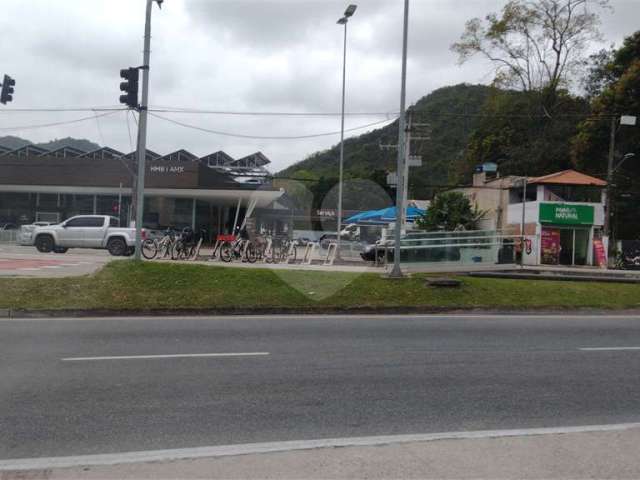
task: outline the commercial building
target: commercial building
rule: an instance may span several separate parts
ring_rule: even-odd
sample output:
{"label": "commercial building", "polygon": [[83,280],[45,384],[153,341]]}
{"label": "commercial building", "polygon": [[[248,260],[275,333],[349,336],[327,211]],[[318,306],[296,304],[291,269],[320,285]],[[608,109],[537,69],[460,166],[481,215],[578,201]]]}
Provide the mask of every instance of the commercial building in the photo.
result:
{"label": "commercial building", "polygon": [[[524,265],[554,265],[581,266],[606,264],[606,240],[603,236],[606,197],[604,189],[607,185],[605,181],[573,170],[567,170],[540,177],[526,178],[526,190],[523,177],[501,177],[490,167],[488,172],[481,167],[474,176],[473,186],[467,188],[457,189],[466,195],[474,205],[486,213],[481,227],[519,236],[524,233],[526,240],[524,246]],[[523,249],[518,245],[520,255]]]}
{"label": "commercial building", "polygon": [[[106,214],[119,217],[122,225],[129,224],[133,217],[131,194],[136,168],[136,152],[126,154],[107,147],[90,152],[68,147],[50,151],[32,145],[14,150],[0,149],[0,221],[26,224],[36,221],[58,222],[77,214]],[[271,186],[266,167],[271,161],[261,152],[236,160],[222,151],[200,158],[183,149],[163,156],[148,150],[146,161],[144,226],[149,228],[182,227],[204,228],[212,235],[231,232],[234,224],[240,224],[245,215],[255,216],[260,212],[269,212],[284,192]],[[272,215],[267,227],[272,230],[287,229],[285,215],[282,222]]]}

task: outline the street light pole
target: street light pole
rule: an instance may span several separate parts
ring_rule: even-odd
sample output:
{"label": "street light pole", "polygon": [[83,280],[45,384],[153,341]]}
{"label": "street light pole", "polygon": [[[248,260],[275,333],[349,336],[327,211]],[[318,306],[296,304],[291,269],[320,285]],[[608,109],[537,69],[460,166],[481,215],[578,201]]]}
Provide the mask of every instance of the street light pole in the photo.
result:
{"label": "street light pole", "polygon": [[400,251],[402,220],[403,217],[402,210],[404,206],[404,171],[405,153],[406,145],[405,141],[406,129],[406,87],[407,65],[408,35],[409,5],[409,0],[405,0],[404,5],[403,49],[401,87],[398,151],[397,168],[398,179],[396,197],[396,213],[394,243],[394,263],[393,268],[389,275],[392,278],[400,278],[403,276],[400,264]]}
{"label": "street light pole", "polygon": [[138,165],[137,174],[136,207],[136,218],[135,222],[136,232],[135,259],[141,261],[142,231],[142,227],[144,211],[144,192],[146,167],[145,163],[146,159],[146,143],[147,131],[149,84],[150,47],[151,35],[151,18],[153,1],[157,1],[160,7],[162,0],[147,0],[145,26],[143,59],[142,72],[142,80],[141,103],[139,109],[139,117],[137,155]]}
{"label": "street light pole", "polygon": [[344,26],[343,59],[342,92],[341,117],[341,133],[340,148],[339,171],[338,196],[337,229],[336,244],[336,257],[340,259],[340,253],[343,210],[343,180],[344,158],[344,141],[345,119],[346,83],[346,63],[347,41],[347,27],[349,18],[355,13],[357,6],[352,4],[346,10],[343,17],[339,19],[337,23]]}

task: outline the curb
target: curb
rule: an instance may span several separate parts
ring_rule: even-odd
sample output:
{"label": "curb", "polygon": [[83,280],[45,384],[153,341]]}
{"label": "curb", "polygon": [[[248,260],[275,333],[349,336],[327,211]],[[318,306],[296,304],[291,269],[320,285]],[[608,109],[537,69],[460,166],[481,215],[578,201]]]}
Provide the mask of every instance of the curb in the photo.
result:
{"label": "curb", "polygon": [[57,468],[66,468],[96,466],[110,466],[137,463],[165,462],[203,458],[210,458],[321,449],[325,448],[368,447],[448,440],[487,439],[539,436],[544,435],[560,435],[584,433],[617,432],[640,428],[640,423],[625,423],[619,424],[498,430],[445,432],[440,433],[341,438],[244,444],[165,450],[158,450],[60,457],[31,458],[0,460],[0,472],[7,471],[45,470]]}
{"label": "curb", "polygon": [[501,308],[482,308],[474,307],[453,309],[444,307],[287,307],[273,307],[245,308],[232,307],[228,308],[214,308],[142,309],[133,310],[119,309],[72,309],[50,310],[0,310],[0,318],[18,319],[73,318],[97,318],[138,317],[142,318],[165,317],[212,317],[216,316],[227,317],[273,316],[312,315],[431,315],[498,315],[502,316],[513,315],[551,315],[556,314],[565,315],[569,313],[579,315],[607,314],[630,315],[640,315],[640,309],[608,310],[604,309],[567,307]]}

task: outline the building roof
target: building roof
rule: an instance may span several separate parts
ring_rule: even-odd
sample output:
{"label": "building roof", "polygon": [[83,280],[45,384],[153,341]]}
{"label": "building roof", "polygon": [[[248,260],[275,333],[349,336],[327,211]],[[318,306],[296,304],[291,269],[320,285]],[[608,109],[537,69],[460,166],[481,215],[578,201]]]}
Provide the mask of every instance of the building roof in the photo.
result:
{"label": "building roof", "polygon": [[107,159],[118,158],[124,156],[124,153],[116,150],[109,147],[103,147],[98,149],[84,154],[83,157],[86,157],[96,159],[103,159],[101,160]]}
{"label": "building roof", "polygon": [[234,161],[230,164],[231,166],[248,168],[263,167],[271,163],[269,159],[261,152],[257,152],[252,154]]}
{"label": "building roof", "polygon": [[607,182],[598,178],[593,177],[570,169],[540,177],[528,179],[530,184],[542,184],[565,185],[596,186],[603,187],[607,185]]}
{"label": "building roof", "polygon": [[53,150],[49,151],[42,154],[39,156],[50,156],[66,158],[69,157],[77,157],[82,156],[87,154],[87,152],[83,150],[70,146],[64,146]]}
{"label": "building roof", "polygon": [[[153,151],[148,149],[146,149],[146,151],[145,160],[149,161],[153,161],[157,160],[161,158],[161,155],[160,155]],[[136,160],[137,158],[137,151],[133,151],[128,154],[123,156],[124,159],[131,160]]]}
{"label": "building roof", "polygon": [[157,160],[164,160],[184,162],[191,161],[197,161],[198,157],[185,149],[181,149],[161,157]]}
{"label": "building roof", "polygon": [[234,161],[232,157],[223,151],[218,151],[200,158],[201,161],[206,162],[210,166],[224,166]]}
{"label": "building roof", "polygon": [[4,153],[6,155],[12,155],[27,156],[32,155],[37,156],[49,153],[47,149],[30,144]]}

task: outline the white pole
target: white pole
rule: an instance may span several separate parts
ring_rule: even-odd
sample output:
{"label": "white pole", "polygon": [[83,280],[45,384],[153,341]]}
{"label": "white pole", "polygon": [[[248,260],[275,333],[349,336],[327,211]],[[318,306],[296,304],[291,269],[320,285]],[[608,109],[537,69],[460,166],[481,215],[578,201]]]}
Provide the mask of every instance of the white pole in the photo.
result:
{"label": "white pole", "polygon": [[347,28],[348,18],[344,17],[344,36],[343,59],[343,71],[342,94],[341,125],[340,157],[339,164],[338,204],[337,227],[337,250],[337,257],[340,258],[341,237],[343,208],[343,182],[344,148],[345,111],[346,87],[346,59],[347,37]]}
{"label": "white pole", "polygon": [[521,226],[521,267],[524,267],[525,245],[526,238],[525,237],[526,212],[526,198],[528,178],[523,176],[522,180],[523,184],[523,192],[522,190],[523,200]]}
{"label": "white pole", "polygon": [[397,171],[398,178],[396,200],[396,214],[394,244],[394,265],[389,277],[395,278],[399,278],[403,276],[400,264],[400,253],[402,213],[401,211],[404,204],[404,175],[406,120],[406,87],[407,65],[408,35],[409,0],[405,0],[404,9],[403,52],[402,67],[399,130]]}
{"label": "white pole", "polygon": [[231,233],[233,235],[235,235],[235,232],[238,221],[240,209],[241,207],[242,198],[239,198],[235,214],[234,224],[233,225],[233,229]]}
{"label": "white pole", "polygon": [[146,146],[148,107],[149,74],[150,52],[151,30],[151,17],[153,0],[147,0],[146,11],[144,45],[142,75],[142,87],[139,117],[138,144],[137,152],[138,162],[137,184],[136,199],[136,239],[135,260],[141,260],[142,227],[144,212],[144,190],[146,166],[145,167],[146,155]]}

